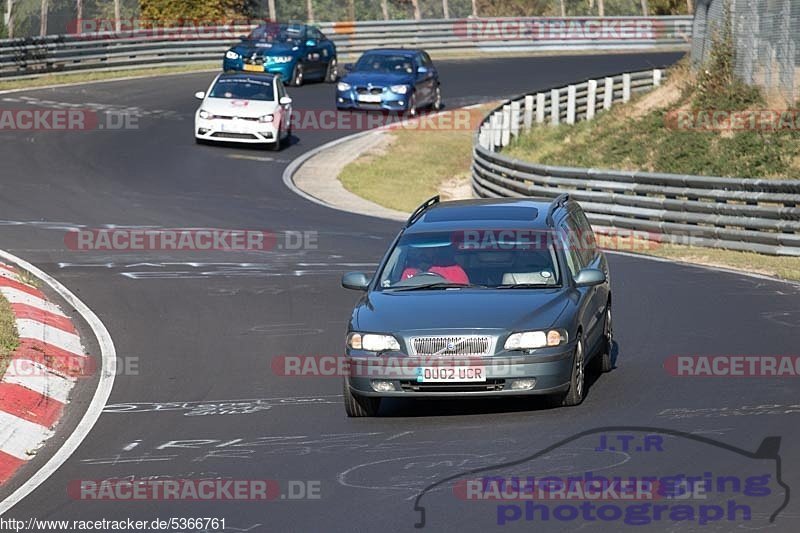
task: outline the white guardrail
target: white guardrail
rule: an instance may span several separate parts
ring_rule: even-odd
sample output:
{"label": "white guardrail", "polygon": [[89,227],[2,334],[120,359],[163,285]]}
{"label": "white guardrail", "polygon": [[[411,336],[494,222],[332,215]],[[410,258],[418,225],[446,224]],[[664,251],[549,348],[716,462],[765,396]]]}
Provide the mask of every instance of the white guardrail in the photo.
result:
{"label": "white guardrail", "polygon": [[[419,47],[433,53],[446,52],[457,54],[542,51],[635,50],[689,50],[693,18],[686,16],[648,17],[469,19],[337,22],[319,24],[320,29],[335,42],[340,56],[351,56],[376,47]],[[222,60],[222,54],[244,34],[248,33],[254,26],[198,26],[148,30],[140,29],[120,33],[96,32],[7,40],[0,40],[0,78],[23,77],[52,72],[135,67],[150,65],[169,65]]]}
{"label": "white guardrail", "polygon": [[591,223],[599,232],[623,230],[651,241],[757,252],[773,255],[800,256],[800,180],[781,180],[716,177],[550,166],[512,158],[499,153],[520,133],[532,128],[591,119],[599,112],[609,109],[615,102],[627,102],[632,95],[659,85],[666,74],[657,69],[642,72],[628,73],[521,96],[503,103],[484,118],[474,138],[472,172],[472,189],[478,197],[519,197],[530,196],[552,198],[567,192],[582,205]]}

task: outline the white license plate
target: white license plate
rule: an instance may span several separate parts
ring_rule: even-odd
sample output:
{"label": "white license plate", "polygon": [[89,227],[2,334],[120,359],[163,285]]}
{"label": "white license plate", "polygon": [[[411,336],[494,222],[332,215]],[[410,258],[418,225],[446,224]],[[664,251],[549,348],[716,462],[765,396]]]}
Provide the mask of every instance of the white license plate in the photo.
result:
{"label": "white license plate", "polygon": [[417,382],[424,383],[465,382],[486,382],[485,368],[473,366],[440,366],[438,367],[418,367],[416,370]]}
{"label": "white license plate", "polygon": [[371,103],[380,103],[381,101],[381,95],[360,95],[359,94],[358,99],[360,102]]}

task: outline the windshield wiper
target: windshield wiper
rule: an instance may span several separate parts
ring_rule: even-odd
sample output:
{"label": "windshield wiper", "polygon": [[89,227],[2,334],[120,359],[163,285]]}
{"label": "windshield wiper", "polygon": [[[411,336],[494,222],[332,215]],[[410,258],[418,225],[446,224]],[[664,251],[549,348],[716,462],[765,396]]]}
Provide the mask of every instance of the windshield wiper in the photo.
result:
{"label": "windshield wiper", "polygon": [[390,290],[397,291],[429,290],[455,288],[488,288],[484,285],[465,283],[437,282],[428,284],[412,286],[396,287],[389,287]]}
{"label": "windshield wiper", "polygon": [[553,285],[549,285],[538,283],[521,283],[517,284],[509,284],[499,285],[495,288],[502,289],[516,289],[539,288],[549,288],[556,287]]}

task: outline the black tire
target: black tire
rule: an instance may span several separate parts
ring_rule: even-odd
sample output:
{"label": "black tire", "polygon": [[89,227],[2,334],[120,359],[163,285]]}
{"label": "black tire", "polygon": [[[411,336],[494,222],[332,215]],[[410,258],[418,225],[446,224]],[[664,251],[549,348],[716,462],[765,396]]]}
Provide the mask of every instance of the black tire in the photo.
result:
{"label": "black tire", "polygon": [[434,111],[439,111],[442,107],[442,102],[440,86],[436,86],[434,99],[431,105],[431,109]]}
{"label": "black tire", "polygon": [[274,151],[280,151],[283,146],[282,136],[282,125],[283,124],[279,123],[277,133],[277,139],[273,142],[268,144],[269,150]]}
{"label": "black tire", "polygon": [[335,83],[338,79],[339,76],[338,71],[338,63],[335,57],[329,61],[324,81],[327,83]]}
{"label": "black tire", "polygon": [[407,113],[408,117],[414,118],[418,115],[416,97],[415,93],[412,93],[409,98]]}
{"label": "black tire", "polygon": [[585,355],[583,345],[582,338],[579,334],[577,341],[572,363],[572,370],[569,390],[565,393],[558,395],[554,398],[556,405],[566,407],[579,405],[583,401],[585,394]]}
{"label": "black tire", "polygon": [[346,379],[343,379],[343,386],[344,406],[348,417],[371,417],[376,416],[379,410],[381,402],[381,398],[367,397],[354,394],[351,390]]}
{"label": "black tire", "polygon": [[609,301],[607,305],[605,313],[604,334],[603,346],[601,354],[598,355],[600,369],[602,373],[610,372],[613,368],[612,354],[613,344],[613,338],[612,315],[611,302]]}
{"label": "black tire", "polygon": [[290,85],[293,86],[298,87],[302,85],[304,80],[304,73],[302,64],[297,63],[294,68],[292,72],[292,76],[290,81]]}

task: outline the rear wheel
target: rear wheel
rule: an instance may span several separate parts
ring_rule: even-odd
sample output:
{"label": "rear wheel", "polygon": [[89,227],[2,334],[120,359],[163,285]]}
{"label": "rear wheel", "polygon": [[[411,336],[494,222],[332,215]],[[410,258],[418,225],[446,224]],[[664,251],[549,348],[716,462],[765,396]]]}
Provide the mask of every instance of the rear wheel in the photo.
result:
{"label": "rear wheel", "polygon": [[335,83],[338,78],[338,64],[336,58],[332,58],[329,63],[327,69],[325,80],[328,83]]}
{"label": "rear wheel", "polygon": [[376,416],[379,410],[381,402],[381,398],[367,397],[354,394],[351,390],[346,379],[343,379],[343,387],[344,405],[348,417],[369,417]]}
{"label": "rear wheel", "polygon": [[290,84],[297,87],[302,85],[304,80],[304,75],[303,68],[302,64],[299,63],[295,65],[292,73],[292,77],[290,81]]}

